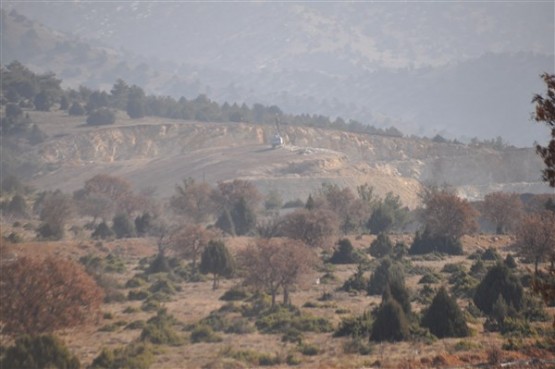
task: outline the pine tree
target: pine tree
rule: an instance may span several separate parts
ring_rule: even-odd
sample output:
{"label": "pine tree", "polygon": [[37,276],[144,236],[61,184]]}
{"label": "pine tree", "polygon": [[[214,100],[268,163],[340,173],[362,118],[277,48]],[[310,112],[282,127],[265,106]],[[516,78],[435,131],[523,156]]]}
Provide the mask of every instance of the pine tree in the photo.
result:
{"label": "pine tree", "polygon": [[463,314],[454,298],[450,296],[445,288],[442,286],[435,296],[431,304],[425,313],[422,319],[422,326],[427,327],[430,331],[433,334],[439,338],[450,337],[465,337],[469,335],[470,331],[467,325]]}
{"label": "pine tree", "polygon": [[234,270],[233,259],[231,255],[223,242],[219,241],[210,241],[204,251],[201,257],[200,272],[204,274],[213,273],[213,289],[217,289],[219,284],[219,277],[230,277]]}
{"label": "pine tree", "polygon": [[393,342],[398,341],[403,341],[409,337],[409,327],[407,319],[402,308],[396,300],[392,298],[390,298],[385,301],[383,301],[377,313],[376,319],[372,325],[371,340],[380,342],[383,341],[389,341]]}
{"label": "pine tree", "polygon": [[389,238],[386,233],[380,233],[376,239],[371,244],[369,250],[370,255],[376,258],[380,258],[388,255],[392,252],[393,248],[393,244]]}
{"label": "pine tree", "polygon": [[518,279],[505,264],[499,263],[490,269],[484,278],[477,287],[474,297],[474,302],[478,308],[487,314],[491,314],[493,306],[501,294],[508,305],[512,305],[517,310],[521,309],[523,297],[523,287]]}

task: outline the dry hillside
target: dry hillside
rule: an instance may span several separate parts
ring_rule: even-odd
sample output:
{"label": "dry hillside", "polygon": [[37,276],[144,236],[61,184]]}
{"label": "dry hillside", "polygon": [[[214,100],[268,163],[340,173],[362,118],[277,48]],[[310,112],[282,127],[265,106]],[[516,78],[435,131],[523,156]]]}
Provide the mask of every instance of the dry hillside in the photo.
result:
{"label": "dry hillside", "polygon": [[369,182],[381,196],[390,191],[399,195],[405,204],[414,207],[418,201],[417,194],[422,183],[450,184],[457,187],[463,196],[478,198],[491,191],[498,190],[536,193],[550,191],[538,178],[543,164],[532,149],[509,149],[502,151],[456,144],[438,143],[422,139],[375,136],[314,128],[285,125],[281,130],[285,140],[284,147],[273,150],[268,142],[274,133],[274,127],[240,123],[210,123],[188,122],[159,118],[130,119],[120,111],[115,125],[101,127],[87,127],[83,118],[70,117],[61,112],[31,112],[31,118],[50,136],[47,140],[34,148],[47,169],[33,177],[32,184],[39,189],[60,189],[70,191],[80,188],[85,180],[98,173],[104,172],[129,179],[136,188],[156,187],[158,196],[171,196],[175,184],[188,177],[213,183],[238,178],[251,180],[264,192],[275,189],[281,192],[285,200],[299,198],[303,199],[324,181],[352,187]]}

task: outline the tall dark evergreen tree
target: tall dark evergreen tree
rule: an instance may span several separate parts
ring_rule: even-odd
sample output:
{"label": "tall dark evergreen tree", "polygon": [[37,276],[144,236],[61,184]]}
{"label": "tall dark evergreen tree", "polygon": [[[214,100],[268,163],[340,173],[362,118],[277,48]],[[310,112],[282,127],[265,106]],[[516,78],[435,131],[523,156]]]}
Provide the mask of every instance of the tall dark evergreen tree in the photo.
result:
{"label": "tall dark evergreen tree", "polygon": [[435,296],[431,304],[425,313],[422,319],[422,326],[427,327],[430,331],[433,334],[439,338],[450,337],[465,337],[469,335],[470,331],[466,323],[464,316],[455,299],[448,294],[447,290],[442,286]]}
{"label": "tall dark evergreen tree", "polygon": [[232,256],[229,252],[224,243],[220,241],[210,241],[206,247],[201,257],[200,270],[201,273],[206,274],[210,273],[213,274],[213,289],[217,289],[219,284],[219,277],[230,277],[234,270],[234,264]]}
{"label": "tall dark evergreen tree", "polygon": [[373,325],[370,339],[377,342],[386,341],[394,342],[398,341],[402,341],[408,338],[410,333],[407,319],[401,306],[395,299],[390,298],[385,301],[383,301],[378,311]]}
{"label": "tall dark evergreen tree", "polygon": [[493,306],[501,294],[506,303],[519,311],[522,306],[523,296],[523,287],[518,279],[505,264],[499,263],[490,269],[484,278],[477,287],[473,300],[477,307],[485,313],[491,315]]}
{"label": "tall dark evergreen tree", "polygon": [[388,258],[384,258],[380,263],[371,276],[368,285],[367,291],[369,295],[379,295],[383,293],[386,287],[391,281],[395,279],[399,279],[404,280],[404,274],[402,266]]}

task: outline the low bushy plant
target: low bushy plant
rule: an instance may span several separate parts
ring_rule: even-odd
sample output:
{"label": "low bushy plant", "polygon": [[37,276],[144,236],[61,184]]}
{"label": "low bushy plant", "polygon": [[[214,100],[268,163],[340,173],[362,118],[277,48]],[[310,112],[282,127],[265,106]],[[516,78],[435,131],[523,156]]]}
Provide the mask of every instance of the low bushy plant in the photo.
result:
{"label": "low bushy plant", "polygon": [[249,293],[244,289],[239,287],[232,287],[232,288],[226,291],[220,298],[220,300],[227,301],[240,301],[245,299],[249,297]]}
{"label": "low bushy plant", "polygon": [[210,326],[206,325],[198,325],[192,330],[190,338],[192,343],[206,342],[209,343],[222,342],[222,337],[216,334]]}
{"label": "low bushy plant", "polygon": [[40,335],[38,336],[22,336],[15,341],[14,345],[8,348],[0,360],[0,368],[21,369],[45,369],[49,368],[68,369],[80,369],[80,363],[76,356],[71,354],[62,342],[52,335]]}
{"label": "low bushy plant", "polygon": [[151,348],[147,344],[141,343],[133,343],[124,347],[111,350],[107,349],[103,349],[99,356],[94,359],[91,365],[88,369],[118,369],[122,368],[137,369],[148,369],[152,364],[154,360],[154,355]]}
{"label": "low bushy plant", "polygon": [[157,315],[148,320],[140,336],[141,341],[145,341],[157,344],[165,344],[175,346],[180,345],[184,342],[183,338],[176,333],[173,327],[177,322],[173,316],[167,314],[165,308],[158,311]]}
{"label": "low bushy plant", "polygon": [[309,344],[302,344],[299,346],[299,350],[303,355],[308,356],[314,356],[319,354],[321,352],[320,351],[317,346]]}
{"label": "low bushy plant", "polygon": [[361,315],[356,317],[351,316],[343,318],[337,329],[335,331],[333,335],[335,337],[350,336],[355,337],[369,337],[372,329],[373,318],[372,315],[368,310]]}

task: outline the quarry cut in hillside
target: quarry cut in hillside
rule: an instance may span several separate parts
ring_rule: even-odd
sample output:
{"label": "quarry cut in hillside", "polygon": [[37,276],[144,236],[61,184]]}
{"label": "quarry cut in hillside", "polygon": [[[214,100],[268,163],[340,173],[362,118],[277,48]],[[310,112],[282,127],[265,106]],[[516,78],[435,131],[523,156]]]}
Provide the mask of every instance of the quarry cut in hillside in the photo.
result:
{"label": "quarry cut in hillside", "polygon": [[136,189],[155,187],[159,196],[166,197],[173,193],[175,185],[188,177],[211,183],[239,178],[253,181],[263,193],[278,189],[285,200],[305,198],[325,182],[352,187],[367,183],[375,188],[375,192],[382,196],[390,191],[399,195],[404,203],[411,207],[418,205],[418,193],[422,183],[449,184],[456,187],[462,195],[475,200],[494,190],[539,193],[551,191],[540,179],[542,163],[533,149],[509,149],[500,151],[457,144],[437,143],[424,139],[375,136],[314,128],[284,125],[281,132],[285,143],[283,147],[272,149],[269,142],[275,132],[273,127],[242,123],[211,123],[187,122],[158,118],[131,120],[120,114],[115,125],[100,127],[88,127],[79,119],[66,117],[61,113],[34,113],[32,117],[50,137],[35,148],[41,159],[51,170],[41,172],[34,177],[32,183],[36,188],[72,191],[82,187],[84,181],[96,174],[103,173],[124,177],[132,182]]}

